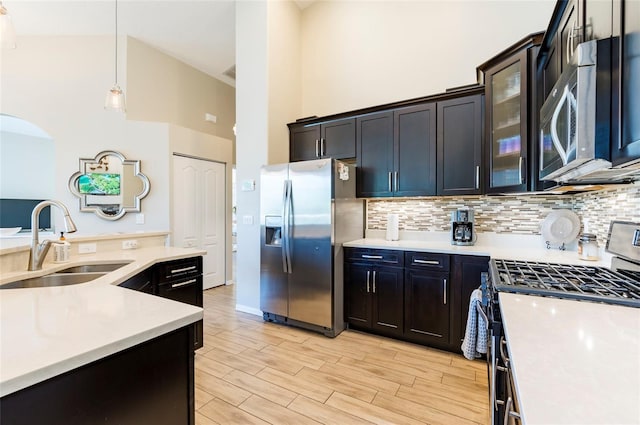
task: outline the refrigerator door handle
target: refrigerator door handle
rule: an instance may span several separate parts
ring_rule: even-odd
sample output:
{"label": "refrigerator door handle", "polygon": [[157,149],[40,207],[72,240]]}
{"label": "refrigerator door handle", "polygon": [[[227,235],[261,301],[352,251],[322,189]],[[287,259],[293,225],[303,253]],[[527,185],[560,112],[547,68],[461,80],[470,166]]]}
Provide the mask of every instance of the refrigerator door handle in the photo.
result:
{"label": "refrigerator door handle", "polygon": [[286,183],[286,220],[284,224],[284,228],[286,229],[285,245],[285,249],[287,261],[287,268],[286,272],[290,274],[292,273],[291,243],[291,228],[292,198],[292,187],[291,180],[287,180]]}
{"label": "refrigerator door handle", "polygon": [[282,211],[281,215],[282,225],[281,223],[282,241],[281,250],[283,270],[286,273],[288,269],[287,264],[286,248],[288,232],[287,231],[286,213],[287,211],[287,192],[288,194],[287,185],[287,179],[283,183],[283,188]]}

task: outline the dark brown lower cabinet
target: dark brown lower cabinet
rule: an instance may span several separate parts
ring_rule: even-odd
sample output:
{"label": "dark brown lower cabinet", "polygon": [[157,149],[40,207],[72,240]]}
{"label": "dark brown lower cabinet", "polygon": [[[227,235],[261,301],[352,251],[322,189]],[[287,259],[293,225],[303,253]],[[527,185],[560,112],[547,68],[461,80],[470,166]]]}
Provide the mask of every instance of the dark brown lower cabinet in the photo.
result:
{"label": "dark brown lower cabinet", "polygon": [[459,350],[465,335],[471,293],[476,289],[480,287],[481,281],[481,273],[488,272],[489,262],[489,257],[473,256],[453,256],[451,275],[453,285],[451,295],[452,299],[451,320],[451,328],[450,343],[454,349]]}
{"label": "dark brown lower cabinet", "polygon": [[377,333],[392,336],[401,337],[403,332],[403,269],[399,267],[386,267],[367,264],[345,263],[344,283],[345,303],[345,320],[351,327],[363,330],[371,330]]}
{"label": "dark brown lower cabinet", "polygon": [[356,248],[345,248],[344,281],[344,292],[345,320],[350,327],[455,352],[461,352],[461,342],[465,332],[470,296],[473,290],[480,287],[481,273],[488,271],[489,258],[481,256],[453,255],[437,253]]}
{"label": "dark brown lower cabinet", "polygon": [[151,424],[158,425],[195,425],[193,326],[187,326],[109,356],[8,395],[0,399],[0,422],[4,425],[32,425],[36,424],[59,425],[79,424],[86,425],[108,424],[131,425]]}
{"label": "dark brown lower cabinet", "polygon": [[449,344],[450,324],[450,310],[451,300],[449,294],[450,290],[449,273],[435,272],[420,269],[406,268],[405,273],[405,333],[405,337],[415,342],[444,347]]}

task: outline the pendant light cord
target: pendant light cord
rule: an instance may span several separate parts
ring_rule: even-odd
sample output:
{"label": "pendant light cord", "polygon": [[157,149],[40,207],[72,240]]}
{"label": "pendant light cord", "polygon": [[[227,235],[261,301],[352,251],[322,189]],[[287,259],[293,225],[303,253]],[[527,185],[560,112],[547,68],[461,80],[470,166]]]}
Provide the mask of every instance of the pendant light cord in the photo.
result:
{"label": "pendant light cord", "polygon": [[118,81],[117,75],[118,73],[118,2],[119,1],[115,0],[115,62],[115,80],[116,86]]}

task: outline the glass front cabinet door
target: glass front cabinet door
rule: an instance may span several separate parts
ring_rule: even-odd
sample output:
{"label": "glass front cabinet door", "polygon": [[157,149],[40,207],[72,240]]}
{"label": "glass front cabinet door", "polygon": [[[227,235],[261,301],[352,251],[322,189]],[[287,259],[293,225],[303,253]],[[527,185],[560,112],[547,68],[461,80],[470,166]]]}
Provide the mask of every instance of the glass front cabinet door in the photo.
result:
{"label": "glass front cabinet door", "polygon": [[485,193],[498,193],[523,192],[534,189],[539,180],[533,177],[533,171],[536,166],[535,151],[537,119],[534,108],[530,107],[535,101],[535,59],[544,33],[535,33],[524,38],[477,68],[483,75],[485,87],[485,139],[484,144],[485,166]]}
{"label": "glass front cabinet door", "polygon": [[489,179],[487,187],[492,191],[509,191],[520,190],[525,191],[527,187],[527,152],[526,137],[521,137],[527,133],[526,110],[526,97],[525,74],[522,60],[517,58],[499,69],[495,69],[494,73],[488,74],[486,84],[489,88],[488,107],[489,132],[487,138],[490,156]]}

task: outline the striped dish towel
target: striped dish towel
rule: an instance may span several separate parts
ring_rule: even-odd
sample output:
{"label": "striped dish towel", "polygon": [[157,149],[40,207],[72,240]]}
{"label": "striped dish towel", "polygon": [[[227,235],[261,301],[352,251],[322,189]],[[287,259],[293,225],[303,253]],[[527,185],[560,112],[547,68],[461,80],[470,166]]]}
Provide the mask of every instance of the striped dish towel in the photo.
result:
{"label": "striped dish towel", "polygon": [[479,357],[487,352],[487,324],[485,318],[476,310],[481,307],[481,299],[482,295],[480,289],[476,289],[471,293],[465,336],[461,347],[463,354],[467,359],[472,360]]}

